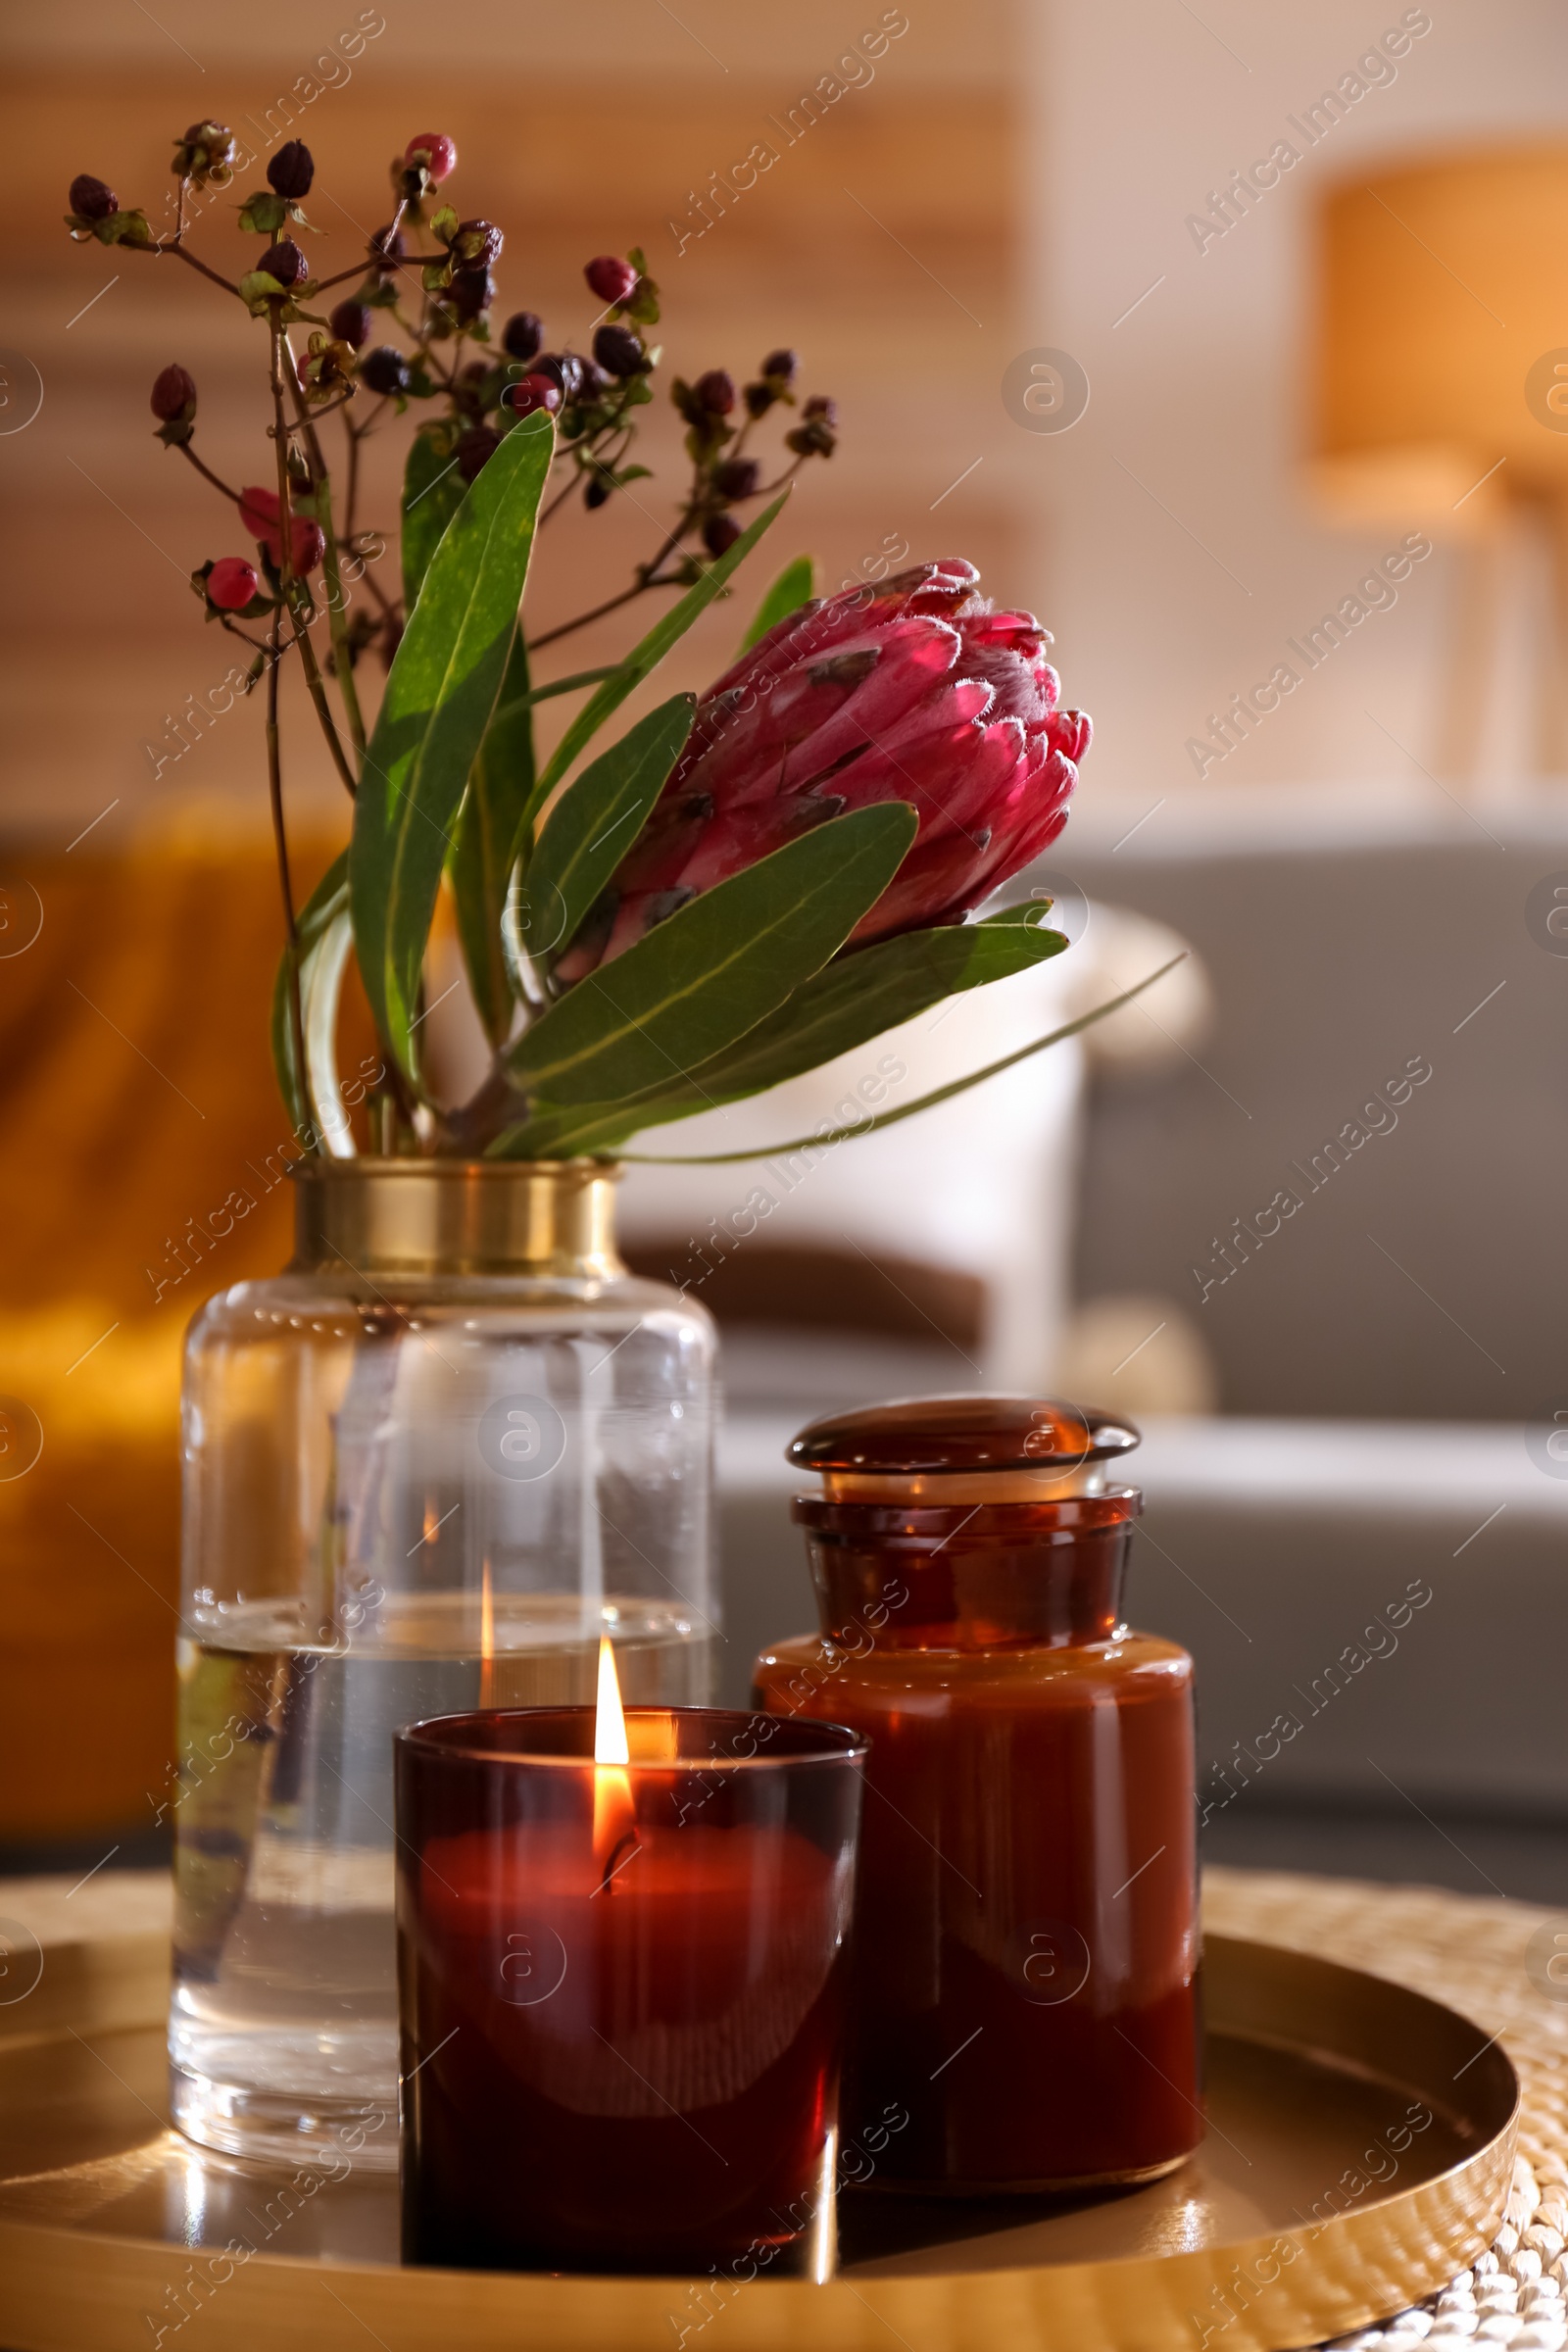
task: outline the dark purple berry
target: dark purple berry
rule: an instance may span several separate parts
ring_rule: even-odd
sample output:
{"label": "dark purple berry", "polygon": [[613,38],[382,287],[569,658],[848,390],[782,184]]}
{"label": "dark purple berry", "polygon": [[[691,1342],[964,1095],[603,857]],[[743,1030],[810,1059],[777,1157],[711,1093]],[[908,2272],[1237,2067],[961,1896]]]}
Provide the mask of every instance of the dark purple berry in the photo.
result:
{"label": "dark purple berry", "polygon": [[458,466],[466,481],[471,482],[500,445],[500,436],[490,427],[481,424],[471,426],[463,433],[458,441],[456,453]]}
{"label": "dark purple berry", "polygon": [[507,321],[501,338],[503,347],[510,357],[525,365],[537,356],[543,341],[543,325],[537,315],[525,311],[513,315]]}
{"label": "dark purple berry", "polygon": [[359,363],[359,378],[373,392],[386,395],[399,395],[408,391],[411,373],[408,360],[396,346],[382,345],[373,348],[364,354]]}
{"label": "dark purple berry", "polygon": [[803,415],[807,420],[819,420],[830,427],[837,424],[837,409],[835,400],[825,396],[814,396],[806,402]]}
{"label": "dark purple berry", "polygon": [[742,536],[741,527],[726,513],[708,516],[703,525],[702,534],[705,547],[715,558],[723,555]]}
{"label": "dark purple berry", "polygon": [[292,239],[282,238],[269,248],[260,260],[259,269],[287,290],[302,282],[308,274],[308,264],[304,252]]}
{"label": "dark purple berry", "polygon": [[595,511],[603,507],[610,498],[612,485],[601,475],[595,474],[589,479],[584,492],[584,505],[590,511]]}
{"label": "dark purple berry", "polygon": [[88,174],[79,174],[70,183],[69,200],[71,212],[78,218],[93,220],[107,219],[120,209],[117,195],[104,182]]}
{"label": "dark purple berry", "polygon": [[495,282],[486,268],[463,268],[454,272],[446,294],[455,317],[463,323],[469,323],[489,308],[496,294]]}
{"label": "dark purple berry", "polygon": [[494,224],[480,218],[460,222],[451,240],[451,251],[459,263],[474,269],[488,269],[500,257],[504,242],[503,231]]}
{"label": "dark purple berry", "polygon": [[715,468],[713,476],[714,487],[722,497],[731,500],[744,500],[756,495],[760,479],[760,468],[758,461],[749,457],[726,460]]}
{"label": "dark purple berry", "polygon": [[406,244],[402,232],[389,223],[376,230],[370,240],[370,252],[377,260],[387,263],[401,261],[406,255]]}
{"label": "dark purple berry", "polygon": [[727,416],[735,408],[736,390],[733,378],[724,369],[711,369],[701,375],[693,388],[698,404],[711,415]]}
{"label": "dark purple berry", "polygon": [[368,306],[350,298],[339,303],[330,314],[329,324],[333,336],[359,352],[368,341],[373,324],[372,314]]}
{"label": "dark purple berry", "polygon": [[626,326],[616,323],[604,323],[595,332],[593,348],[595,361],[613,377],[629,379],[646,370],[648,364],[646,352],[638,335]]}
{"label": "dark purple berry", "polygon": [[576,354],[546,353],[539,356],[532,370],[533,375],[546,377],[558,386],[564,404],[571,402],[579,397],[582,381],[582,363]]}
{"label": "dark purple berry", "polygon": [[768,354],[760,365],[760,375],[787,389],[794,382],[799,367],[798,355],[793,349],[781,348]]}
{"label": "dark purple berry", "polygon": [[194,414],[197,398],[197,388],[194,380],[184,368],[175,363],[164,368],[155,380],[151,396],[151,411],[161,421],[168,422],[183,418],[188,412]]}
{"label": "dark purple berry", "polygon": [[290,140],[283,145],[268,165],[267,177],[273,191],[291,202],[300,200],[310,193],[314,178],[314,160],[309,149],[300,140]]}

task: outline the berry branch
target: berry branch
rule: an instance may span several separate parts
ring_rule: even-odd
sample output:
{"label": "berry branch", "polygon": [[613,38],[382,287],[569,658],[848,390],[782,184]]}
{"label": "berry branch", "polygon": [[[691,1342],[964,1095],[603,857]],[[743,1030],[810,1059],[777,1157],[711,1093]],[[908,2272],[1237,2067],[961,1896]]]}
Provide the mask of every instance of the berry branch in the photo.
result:
{"label": "berry branch", "polygon": [[[384,586],[370,568],[387,551],[386,535],[360,525],[364,444],[393,417],[411,416],[417,466],[403,510],[431,550],[466,492],[519,421],[543,411],[553,418],[556,478],[538,512],[541,526],[574,500],[591,514],[651,471],[633,460],[640,410],[654,400],[661,297],[641,252],[591,259],[583,274],[598,307],[589,352],[548,348],[541,318],[523,309],[491,325],[504,232],[483,218],[463,219],[441,193],[459,160],[450,137],[419,133],[391,167],[392,214],[357,262],[317,278],[295,230],[317,234],[304,210],[316,165],[304,142],[290,139],[269,159],[265,183],[238,200],[237,229],[264,242],[257,260],[231,277],[190,249],[191,196],[232,185],[238,149],[228,126],[206,119],[173,143],[177,201],[172,235],[154,236],[144,210],[123,207],[107,183],[84,172],[72,181],[67,225],[75,241],[177,259],[247,311],[267,331],[273,485],[231,487],[196,449],[199,387],[183,365],[165,367],[151,390],[157,432],[236,514],[256,553],[210,558],[190,575],[206,613],[255,655],[246,691],[266,676],[269,797],[291,969],[290,1021],[299,1070],[305,1071],[299,931],[286,838],[278,672],[292,652],[339,779],[353,798],[370,738],[358,665],[372,648],[389,670],[408,620],[398,573]],[[625,586],[528,641],[534,653],[657,590],[691,588],[740,538],[736,514],[834,448],[832,401],[808,400],[783,442],[794,461],[768,485],[747,439],[774,407],[796,408],[796,354],[775,350],[742,392],[721,368],[670,384],[693,471],[671,527]],[[433,1111],[418,1102],[388,1053],[388,1075],[372,1118],[382,1142],[427,1141]],[[531,687],[529,703],[604,681],[603,666]],[[342,418],[341,481],[335,486],[319,427],[330,416]],[[323,671],[312,634],[324,606],[330,646]],[[353,285],[323,316],[321,299]]]}

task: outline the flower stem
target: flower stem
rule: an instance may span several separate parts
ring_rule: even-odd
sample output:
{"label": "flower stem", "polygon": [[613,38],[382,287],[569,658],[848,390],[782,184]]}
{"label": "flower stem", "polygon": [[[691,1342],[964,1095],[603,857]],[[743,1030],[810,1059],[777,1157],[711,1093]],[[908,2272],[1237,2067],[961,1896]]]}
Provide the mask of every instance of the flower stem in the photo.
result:
{"label": "flower stem", "polygon": [[293,898],[283,807],[278,717],[278,669],[280,658],[280,612],[274,612],[270,628],[266,737],[268,754],[270,800],[289,955],[289,1011],[300,1090],[307,1107],[311,1106],[304,1032],[299,931]]}
{"label": "flower stem", "polygon": [[595,608],[529,640],[526,649],[530,654],[565,635],[584,626],[632,601],[651,587],[679,587],[680,581],[673,579],[638,578],[632,586]]}
{"label": "flower stem", "polygon": [[228,486],[199,459],[188,443],[177,444],[181,454],[206,480],[227,498],[237,505],[241,503],[241,494]]}
{"label": "flower stem", "polygon": [[333,647],[335,675],[357,756],[363,761],[368,741],[351,661],[338,541],[333,526],[329,471],[299,380],[294,356],[285,333],[280,333],[280,362],[307,449],[315,492],[318,518],[324,538],[323,564],[329,630]]}
{"label": "flower stem", "polygon": [[[356,780],[346,761],[316,657],[294,589],[306,586],[296,578],[293,558],[293,510],[288,465],[289,431],[284,411],[284,353],[286,346],[280,317],[281,304],[275,300],[270,305],[271,335],[271,382],[278,479],[280,574],[282,593],[308,687],[323,732],[341,779],[352,799],[357,794]],[[294,371],[289,354],[289,374]]]}

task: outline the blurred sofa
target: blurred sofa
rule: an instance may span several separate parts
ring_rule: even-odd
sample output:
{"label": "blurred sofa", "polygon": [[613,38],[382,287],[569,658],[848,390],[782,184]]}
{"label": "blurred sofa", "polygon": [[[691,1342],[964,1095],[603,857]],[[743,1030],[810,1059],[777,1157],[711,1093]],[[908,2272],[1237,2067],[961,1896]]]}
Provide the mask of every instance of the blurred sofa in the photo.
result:
{"label": "blurred sofa", "polygon": [[[1568,1631],[1568,1439],[1567,1266],[1558,1241],[1568,1132],[1568,945],[1545,926],[1559,877],[1568,894],[1568,798],[1464,808],[1446,801],[1327,787],[1311,794],[1187,795],[1124,837],[1141,810],[1082,808],[1033,883],[1087,908],[1087,943],[1106,903],[1169,925],[1193,943],[1212,988],[1207,1032],[1154,1065],[1101,1054],[1090,1061],[1074,1183],[1073,1286],[1081,1315],[1111,1314],[1132,1351],[1100,1350],[1094,1400],[1139,1417],[1167,1399],[1150,1365],[1179,1331],[1222,1409],[1212,1417],[1150,1417],[1134,1471],[1147,1495],[1130,1577],[1134,1619],[1190,1646],[1199,1662],[1200,1795],[1210,1855],[1423,1879],[1553,1900],[1568,1880],[1568,1749],[1558,1684]],[[781,1528],[787,1414],[731,1421],[725,1484],[729,1690],[738,1695],[750,1646],[811,1621],[801,1545]],[[944,1386],[954,1375],[927,1351],[887,1389]],[[1084,1356],[1069,1332],[1057,1375],[1070,1388]]]}

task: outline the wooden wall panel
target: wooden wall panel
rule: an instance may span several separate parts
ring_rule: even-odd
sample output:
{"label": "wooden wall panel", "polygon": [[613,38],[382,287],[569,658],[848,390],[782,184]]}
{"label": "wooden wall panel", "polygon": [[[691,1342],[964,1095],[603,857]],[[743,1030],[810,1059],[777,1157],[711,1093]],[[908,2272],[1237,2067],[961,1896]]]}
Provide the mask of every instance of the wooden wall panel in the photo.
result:
{"label": "wooden wall panel", "polygon": [[[588,255],[642,241],[669,298],[662,333],[672,370],[723,364],[742,374],[781,340],[802,350],[806,385],[840,399],[843,442],[833,462],[809,468],[776,536],[779,556],[810,546],[835,584],[891,541],[916,553],[968,552],[1011,598],[1029,593],[1009,463],[1019,436],[1002,412],[996,385],[1012,350],[1012,166],[1006,99],[995,88],[898,86],[895,50],[875,86],[847,94],[791,148],[770,128],[800,82],[725,79],[718,101],[679,85],[658,96],[520,77],[366,76],[302,117],[319,171],[308,211],[327,233],[312,251],[336,268],[354,259],[353,220],[369,228],[389,214],[385,164],[414,123],[445,122],[461,143],[460,203],[508,228],[500,274],[505,306],[539,309],[553,333],[582,341],[593,311],[579,272]],[[89,168],[154,210],[169,184],[164,129],[178,129],[198,100],[142,69],[97,85],[33,67],[12,77],[19,186],[2,283],[12,342],[42,371],[45,406],[26,432],[0,439],[0,481],[11,558],[0,579],[0,641],[7,668],[12,812],[67,837],[119,795],[115,823],[169,790],[236,792],[257,803],[256,732],[241,710],[183,758],[165,720],[227,670],[227,647],[201,623],[185,581],[191,566],[239,544],[219,500],[152,437],[150,379],[170,358],[189,366],[203,390],[202,445],[230,477],[258,478],[266,415],[259,327],[174,264],[71,245],[58,221],[72,171]],[[650,546],[667,501],[644,483],[641,514],[623,501],[595,517],[565,511],[545,541],[532,607],[544,624],[597,601],[605,578]],[[682,249],[669,221],[697,221],[688,194],[769,135],[782,152],[755,189]],[[696,685],[726,658],[737,616],[719,612],[684,652],[682,675]],[[198,249],[233,267],[249,248],[232,227],[232,198],[216,199],[197,230]],[[276,74],[232,77],[228,120],[264,119]],[[562,649],[565,666],[611,658],[627,639],[624,619]],[[326,765],[301,727],[296,778],[329,807]],[[388,433],[370,474],[392,518],[399,442]],[[647,437],[662,461],[673,461],[678,427],[662,401]]]}

